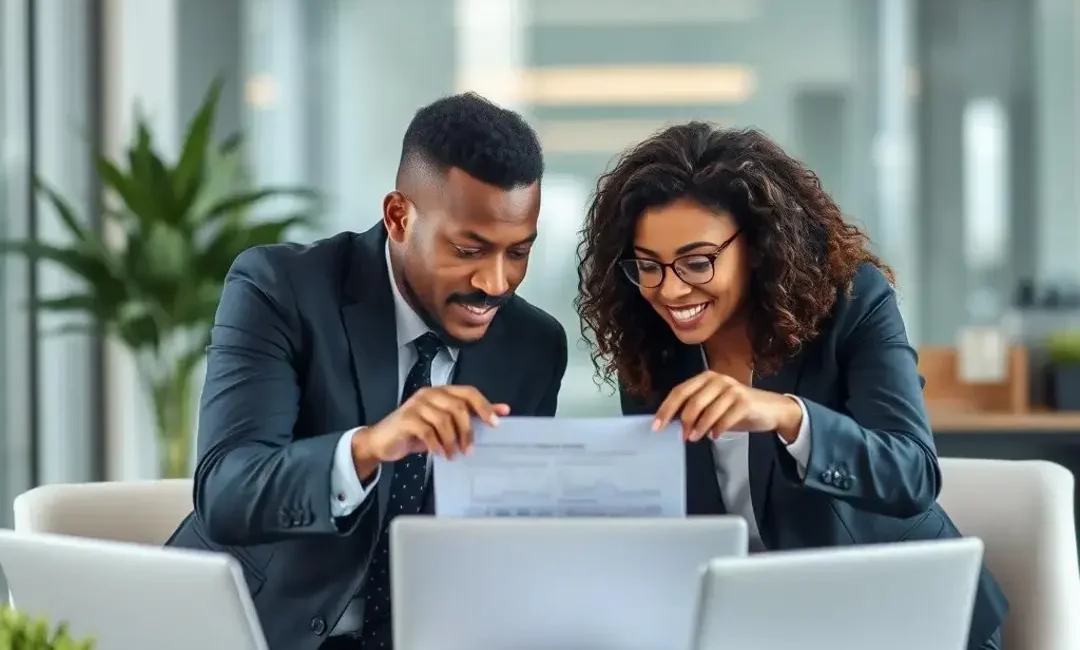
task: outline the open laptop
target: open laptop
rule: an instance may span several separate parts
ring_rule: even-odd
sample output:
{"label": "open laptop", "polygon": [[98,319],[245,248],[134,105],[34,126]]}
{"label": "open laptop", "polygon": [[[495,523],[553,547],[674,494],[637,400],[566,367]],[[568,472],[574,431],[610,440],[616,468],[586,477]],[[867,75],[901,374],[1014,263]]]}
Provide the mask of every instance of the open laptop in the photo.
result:
{"label": "open laptop", "polygon": [[692,618],[701,566],[714,557],[747,555],[747,523],[738,516],[683,518],[483,518],[396,517],[390,530],[394,650],[655,650],[685,650],[690,642]]}
{"label": "open laptop", "polygon": [[93,637],[101,650],[192,650],[198,648],[227,648],[231,650],[268,650],[239,565],[229,556],[212,553],[52,535],[18,533],[0,529],[0,565],[5,573],[15,608],[32,616],[45,616],[55,625],[66,621],[75,637]]}
{"label": "open laptop", "polygon": [[984,546],[977,537],[950,540],[874,545],[756,555],[740,561],[718,559],[710,562],[702,575],[692,650],[789,650],[833,650],[837,648],[872,648],[876,650],[962,650],[966,647]]}

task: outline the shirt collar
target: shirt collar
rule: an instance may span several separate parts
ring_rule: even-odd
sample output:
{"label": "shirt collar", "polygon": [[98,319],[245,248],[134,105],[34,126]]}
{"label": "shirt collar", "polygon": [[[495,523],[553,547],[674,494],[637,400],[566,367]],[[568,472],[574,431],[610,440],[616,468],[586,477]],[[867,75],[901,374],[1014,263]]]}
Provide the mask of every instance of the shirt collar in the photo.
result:
{"label": "shirt collar", "polygon": [[[406,300],[402,294],[394,278],[394,273],[390,258],[389,243],[387,242],[385,249],[385,257],[394,304],[395,318],[398,349],[404,348],[418,338],[431,330],[423,320]],[[446,348],[452,359],[456,360],[458,352],[457,348],[447,346]]]}

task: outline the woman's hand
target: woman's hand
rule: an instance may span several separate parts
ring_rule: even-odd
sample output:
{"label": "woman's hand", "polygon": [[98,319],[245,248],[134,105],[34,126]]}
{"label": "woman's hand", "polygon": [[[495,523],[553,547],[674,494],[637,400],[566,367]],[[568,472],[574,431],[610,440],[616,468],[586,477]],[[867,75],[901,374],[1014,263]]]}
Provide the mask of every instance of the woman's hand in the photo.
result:
{"label": "woman's hand", "polygon": [[657,410],[653,428],[660,431],[676,418],[683,423],[683,439],[691,442],[699,440],[707,435],[714,439],[726,431],[776,432],[789,444],[796,439],[802,421],[802,409],[796,400],[788,396],[750,387],[728,376],[711,371],[706,371],[675,387]]}

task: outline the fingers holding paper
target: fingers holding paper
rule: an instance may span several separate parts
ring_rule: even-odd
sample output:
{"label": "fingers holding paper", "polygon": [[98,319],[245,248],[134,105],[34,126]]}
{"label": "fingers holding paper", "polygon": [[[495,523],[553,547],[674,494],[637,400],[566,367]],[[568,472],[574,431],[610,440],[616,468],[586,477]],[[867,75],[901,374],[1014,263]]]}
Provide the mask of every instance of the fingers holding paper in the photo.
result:
{"label": "fingers holding paper", "polygon": [[449,385],[421,389],[373,428],[371,435],[382,461],[394,461],[411,453],[428,452],[449,458],[468,451],[473,443],[473,417],[478,418],[490,426],[497,426],[499,418],[509,414],[509,406],[505,404],[492,404],[476,389],[470,386]]}
{"label": "fingers holding paper", "polygon": [[784,395],[754,388],[726,375],[712,371],[705,371],[675,387],[657,410],[653,430],[661,430],[673,421],[681,421],[683,438],[691,443],[708,436],[714,439],[726,431],[772,432],[789,429],[787,425],[793,418],[797,428],[801,416],[801,410],[796,401]]}

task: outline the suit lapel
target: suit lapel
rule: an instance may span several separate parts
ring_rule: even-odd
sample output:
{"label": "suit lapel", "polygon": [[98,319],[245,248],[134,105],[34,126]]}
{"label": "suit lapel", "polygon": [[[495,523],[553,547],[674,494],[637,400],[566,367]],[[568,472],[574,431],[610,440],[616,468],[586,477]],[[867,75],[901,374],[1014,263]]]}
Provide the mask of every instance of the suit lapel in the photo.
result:
{"label": "suit lapel", "polygon": [[[356,248],[346,275],[345,290],[346,300],[341,310],[342,320],[347,336],[354,375],[364,413],[364,421],[368,426],[376,423],[398,407],[397,344],[394,301],[385,257],[386,233],[382,222],[355,238]],[[510,402],[515,387],[507,382],[507,367],[513,365],[513,358],[506,355],[504,322],[497,316],[483,339],[475,344],[462,349],[455,368],[454,383],[474,386],[492,402]],[[380,512],[386,512],[394,469],[393,463],[383,463],[378,488]]]}
{"label": "suit lapel", "polygon": [[[688,488],[687,500],[688,514],[713,514],[725,512],[716,476],[715,448],[711,441],[707,440],[687,445],[686,453]],[[765,535],[763,525],[776,458],[777,445],[772,433],[756,433],[749,436],[748,462],[748,478],[751,494],[751,501],[759,529]],[[672,374],[664,375],[664,396],[679,383],[705,370],[706,364],[699,346],[675,345],[665,366]],[[753,387],[779,393],[795,393],[801,373],[803,356],[799,355],[787,363],[776,373],[766,376],[754,376]]]}
{"label": "suit lapel", "polygon": [[353,258],[346,285],[346,292],[351,300],[341,310],[343,322],[347,334],[359,396],[364,409],[365,424],[375,424],[397,407],[397,339],[394,315],[394,305],[384,253],[386,238],[382,223],[359,236],[357,253]]}
{"label": "suit lapel", "polygon": [[[769,492],[776,463],[777,443],[774,433],[758,433],[749,435],[748,472],[753,510],[762,536],[766,535],[764,524]],[[795,393],[802,368],[802,355],[786,363],[777,373],[761,377],[755,374],[753,383],[754,387],[776,393]]]}
{"label": "suit lapel", "polygon": [[[512,382],[508,381],[508,369],[513,366],[514,361],[504,343],[506,331],[504,322],[497,315],[483,338],[479,341],[460,350],[453,377],[454,384],[473,386],[492,403],[504,402],[509,403],[513,397]],[[521,369],[522,374],[527,373],[528,369]]]}
{"label": "suit lapel", "polygon": [[[726,514],[726,509],[718,484],[714,447],[711,440],[706,439],[693,443],[685,444],[686,477],[687,482],[686,505],[688,515],[707,515]],[[656,379],[661,390],[658,394],[658,401],[654,406],[654,411],[674,387],[683,381],[697,375],[706,369],[706,363],[700,347],[677,344],[667,350],[661,369],[661,373]]]}
{"label": "suit lapel", "polygon": [[[357,237],[355,250],[346,276],[345,291],[347,299],[341,310],[342,321],[346,332],[359,401],[363,407],[365,424],[374,425],[398,406],[397,340],[394,305],[389,274],[385,261],[386,233],[381,223]],[[385,513],[393,472],[393,463],[383,463],[378,487],[380,511]]]}

